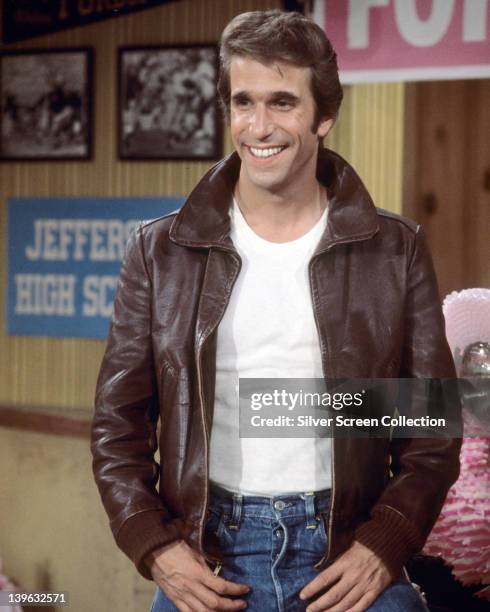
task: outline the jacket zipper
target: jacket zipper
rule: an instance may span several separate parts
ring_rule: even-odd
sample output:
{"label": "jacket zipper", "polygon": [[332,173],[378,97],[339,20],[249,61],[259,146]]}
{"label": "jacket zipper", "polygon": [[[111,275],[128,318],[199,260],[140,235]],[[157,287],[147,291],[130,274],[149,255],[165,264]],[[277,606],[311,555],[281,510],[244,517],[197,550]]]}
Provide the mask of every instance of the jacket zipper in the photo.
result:
{"label": "jacket zipper", "polygon": [[219,563],[218,559],[209,558],[204,551],[203,542],[203,535],[205,519],[207,513],[209,500],[209,490],[208,483],[209,479],[208,450],[208,435],[202,388],[202,373],[201,362],[202,348],[203,344],[201,344],[198,350],[197,362],[198,384],[198,392],[204,429],[204,438],[205,446],[204,450],[205,458],[205,469],[206,473],[205,482],[205,501],[204,508],[199,525],[199,542],[201,553],[210,563]]}
{"label": "jacket zipper", "polygon": [[[332,492],[330,502],[330,506],[328,528],[328,533],[327,552],[317,564],[315,564],[315,568],[320,568],[324,561],[329,558],[331,550],[333,519],[333,510],[335,499],[335,480],[334,439],[332,436],[331,449],[331,466]],[[309,269],[310,291],[316,328],[322,352],[322,360],[324,377],[328,377],[326,362],[327,351],[322,349],[325,348],[320,330],[314,296],[313,297],[312,280],[313,264],[317,257],[313,257],[309,264]],[[323,357],[325,354],[325,360]]]}
{"label": "jacket zipper", "polygon": [[[210,334],[209,333],[201,343],[198,349],[197,360],[198,393],[201,407],[201,414],[203,422],[204,430],[205,446],[204,450],[205,456],[205,501],[199,525],[199,545],[201,553],[205,559],[212,563],[216,563],[215,572],[216,576],[221,568],[221,563],[220,559],[208,557],[204,550],[203,543],[204,525],[209,503],[209,448],[208,444],[209,438],[207,427],[203,392],[202,391],[202,374],[201,359],[204,343]],[[238,271],[234,278],[236,279],[241,268],[241,260],[236,258],[234,253],[230,251],[238,263]],[[219,319],[214,329],[219,325],[221,318]],[[226,305],[228,305],[229,298]],[[234,284],[233,281],[232,289]]]}
{"label": "jacket zipper", "polygon": [[[332,493],[330,499],[330,503],[328,527],[328,535],[327,552],[315,566],[315,568],[319,568],[331,556],[333,525],[333,514],[335,502],[335,437],[332,435],[331,452],[331,463]],[[314,317],[321,348],[324,348],[324,345],[318,322],[317,311],[315,306],[315,302],[312,289],[312,277],[313,265],[320,255],[329,251],[335,246],[352,242],[358,242],[373,236],[364,236],[362,237],[352,238],[345,240],[337,240],[333,242],[326,248],[313,256],[309,263],[309,269],[310,291],[312,301]],[[326,368],[327,352],[326,350],[322,353],[322,364],[324,377],[328,378],[327,366]],[[325,354],[325,359],[323,359],[323,354]]]}

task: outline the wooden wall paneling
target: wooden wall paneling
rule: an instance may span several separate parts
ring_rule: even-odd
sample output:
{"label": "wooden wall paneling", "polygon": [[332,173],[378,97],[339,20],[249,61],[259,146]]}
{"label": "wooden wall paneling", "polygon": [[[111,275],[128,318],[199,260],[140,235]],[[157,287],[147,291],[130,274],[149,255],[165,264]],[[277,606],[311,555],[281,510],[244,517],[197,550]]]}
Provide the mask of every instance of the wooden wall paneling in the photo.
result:
{"label": "wooden wall paneling", "polygon": [[415,220],[417,204],[416,206],[418,195],[417,190],[418,186],[416,178],[418,171],[416,160],[418,153],[417,145],[418,141],[417,110],[417,83],[407,83],[405,87],[403,124],[403,168],[402,191],[402,208],[403,214]]}
{"label": "wooden wall paneling", "polygon": [[421,187],[420,208],[420,220],[427,232],[431,245],[437,254],[435,266],[443,296],[448,292],[450,287],[462,288],[464,284],[464,219],[462,203],[465,196],[464,189],[465,150],[466,146],[464,83],[456,81],[446,82],[421,84],[418,100],[418,117],[424,129],[420,134],[421,155],[419,160],[424,162],[420,172]]}
{"label": "wooden wall paneling", "polygon": [[334,129],[334,138],[332,146],[348,159],[357,170],[370,192],[376,205],[394,212],[401,212],[402,193],[403,135],[404,91],[405,85],[400,83],[374,84],[350,86],[345,88],[345,97],[338,124]]}
{"label": "wooden wall paneling", "polygon": [[6,428],[30,431],[60,436],[81,438],[86,439],[90,439],[90,428],[91,422],[90,415],[84,410],[61,410],[38,409],[38,407],[0,406],[0,427]]}
{"label": "wooden wall paneling", "polygon": [[417,83],[408,86],[405,122],[405,154],[407,172],[404,193],[404,212],[422,224],[427,234],[433,257],[442,297],[453,291],[475,286],[490,286],[488,231],[490,225],[490,190],[486,186],[486,172],[490,170],[488,133],[490,133],[489,80]]}
{"label": "wooden wall paneling", "polygon": [[465,156],[465,168],[464,195],[462,203],[464,222],[463,227],[465,232],[464,271],[464,284],[469,287],[485,287],[490,288],[490,79],[465,82],[465,91],[466,118],[465,126],[469,148]]}

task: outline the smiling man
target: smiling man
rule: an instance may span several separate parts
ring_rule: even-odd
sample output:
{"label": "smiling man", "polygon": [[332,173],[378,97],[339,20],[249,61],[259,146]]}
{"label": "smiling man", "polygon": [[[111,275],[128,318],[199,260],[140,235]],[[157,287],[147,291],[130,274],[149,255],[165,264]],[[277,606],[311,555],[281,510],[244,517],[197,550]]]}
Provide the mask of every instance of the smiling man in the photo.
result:
{"label": "smiling man", "polygon": [[[221,43],[220,93],[236,151],[207,172],[178,213],[142,224],[129,241],[118,288],[108,344],[98,380],[92,439],[95,475],[117,544],[134,562],[142,575],[158,583],[152,612],[250,609],[256,611],[424,611],[426,606],[407,578],[403,565],[423,544],[458,473],[460,439],[247,438],[238,436],[238,378],[341,378],[454,377],[433,269],[421,228],[411,221],[376,208],[357,174],[345,160],[321,144],[334,124],[342,98],[335,54],[323,31],[302,15],[270,11],[239,14],[225,29]],[[160,464],[153,458],[158,447]]]}

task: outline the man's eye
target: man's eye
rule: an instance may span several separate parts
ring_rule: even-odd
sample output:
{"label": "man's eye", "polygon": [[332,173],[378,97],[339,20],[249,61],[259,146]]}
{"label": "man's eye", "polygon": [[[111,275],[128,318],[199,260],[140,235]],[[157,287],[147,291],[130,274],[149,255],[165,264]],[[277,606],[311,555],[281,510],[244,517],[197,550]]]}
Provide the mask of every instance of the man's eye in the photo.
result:
{"label": "man's eye", "polygon": [[278,100],[273,103],[273,105],[277,108],[278,108],[282,110],[288,109],[292,107],[292,103],[288,100]]}
{"label": "man's eye", "polygon": [[244,109],[249,108],[250,104],[251,104],[249,100],[243,99],[239,99],[234,101],[234,106],[239,109]]}

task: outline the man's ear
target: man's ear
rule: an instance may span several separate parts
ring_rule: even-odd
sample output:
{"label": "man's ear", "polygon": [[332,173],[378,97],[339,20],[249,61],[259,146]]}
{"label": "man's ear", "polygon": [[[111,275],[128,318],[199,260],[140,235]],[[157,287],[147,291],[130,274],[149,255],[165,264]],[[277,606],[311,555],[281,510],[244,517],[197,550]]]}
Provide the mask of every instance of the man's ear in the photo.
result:
{"label": "man's ear", "polygon": [[333,126],[335,122],[334,118],[326,118],[321,120],[319,124],[317,129],[317,133],[318,137],[322,139],[326,137]]}

